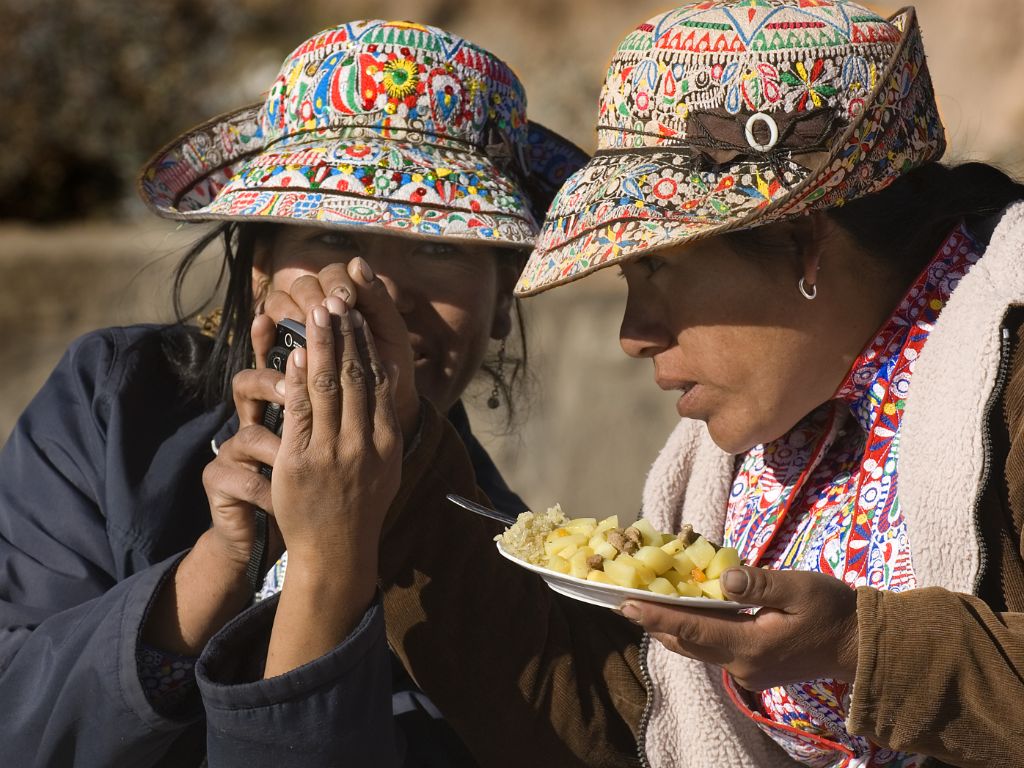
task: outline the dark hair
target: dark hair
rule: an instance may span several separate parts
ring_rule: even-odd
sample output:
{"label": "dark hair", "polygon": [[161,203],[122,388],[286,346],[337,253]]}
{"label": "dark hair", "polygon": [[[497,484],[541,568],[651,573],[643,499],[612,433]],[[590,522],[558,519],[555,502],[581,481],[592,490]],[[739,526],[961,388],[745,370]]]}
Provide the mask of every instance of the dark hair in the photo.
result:
{"label": "dark hair", "polygon": [[[971,231],[987,243],[990,233],[985,226],[985,221],[1018,200],[1024,199],[1024,186],[994,166],[975,162],[952,166],[932,162],[907,172],[882,191],[857,199],[825,213],[851,235],[877,266],[908,286],[922,271],[957,224],[964,220]],[[738,252],[754,254],[774,251],[792,246],[791,242],[782,245],[767,231],[769,226],[725,234],[726,241]]]}
{"label": "dark hair", "polygon": [[[177,334],[168,338],[165,350],[181,381],[186,395],[198,398],[208,406],[232,401],[232,379],[236,374],[254,363],[250,335],[254,311],[251,275],[257,244],[272,240],[275,225],[256,222],[229,222],[215,226],[192,245],[175,268],[172,293],[176,322],[184,327],[197,317],[197,308],[184,307],[183,292],[189,274],[203,252],[219,240],[223,251],[223,259],[217,281],[203,306],[214,304],[222,296],[219,318],[205,329],[213,341],[199,333]],[[496,354],[487,358],[481,368],[493,381],[507,407],[506,427],[511,427],[516,417],[518,394],[526,379],[527,361],[526,327],[518,298],[514,303],[515,327],[518,331],[518,339],[509,338],[501,374]],[[518,268],[522,266],[522,252],[500,247],[497,251],[498,259],[515,259]]]}
{"label": "dark hair", "polygon": [[990,232],[984,232],[984,222],[1018,200],[1024,199],[1024,186],[996,167],[977,162],[948,166],[933,162],[908,172],[882,191],[853,201],[842,207],[831,210],[828,214],[874,257],[897,270],[897,274],[908,285],[919,275],[957,224],[962,221],[987,243]]}

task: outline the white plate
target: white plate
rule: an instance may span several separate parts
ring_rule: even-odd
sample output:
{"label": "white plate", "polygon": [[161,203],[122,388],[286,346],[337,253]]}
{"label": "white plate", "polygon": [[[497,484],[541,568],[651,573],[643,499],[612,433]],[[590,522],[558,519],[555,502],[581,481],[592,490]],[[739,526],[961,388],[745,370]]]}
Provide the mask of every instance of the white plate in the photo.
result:
{"label": "white plate", "polygon": [[701,597],[668,596],[648,591],[590,581],[557,572],[532,564],[520,559],[503,549],[500,542],[496,542],[500,554],[517,565],[540,575],[553,591],[577,600],[595,605],[615,609],[628,599],[636,599],[682,607],[739,610],[755,606],[731,601],[717,600]]}

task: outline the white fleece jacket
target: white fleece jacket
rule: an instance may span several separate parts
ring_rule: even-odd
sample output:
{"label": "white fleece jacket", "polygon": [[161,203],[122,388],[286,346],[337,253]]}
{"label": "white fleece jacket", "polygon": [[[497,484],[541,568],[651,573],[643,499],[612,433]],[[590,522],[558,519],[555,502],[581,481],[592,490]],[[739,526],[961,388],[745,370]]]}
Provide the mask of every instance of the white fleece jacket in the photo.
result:
{"label": "white fleece jacket", "polygon": [[[981,540],[974,514],[984,480],[984,426],[1001,358],[1002,322],[1010,305],[1024,304],[1024,202],[1006,209],[985,254],[955,289],[918,359],[903,421],[898,493],[906,519],[918,586],[936,586],[963,593],[974,593],[981,569]],[[671,653],[652,641],[646,658],[653,686],[646,737],[646,753],[653,768],[722,768],[791,766],[798,765],[730,702],[721,682],[721,669]],[[659,530],[678,530],[683,521],[721,541],[734,460],[713,444],[703,423],[684,419],[675,429],[650,471],[643,494],[643,513]]]}

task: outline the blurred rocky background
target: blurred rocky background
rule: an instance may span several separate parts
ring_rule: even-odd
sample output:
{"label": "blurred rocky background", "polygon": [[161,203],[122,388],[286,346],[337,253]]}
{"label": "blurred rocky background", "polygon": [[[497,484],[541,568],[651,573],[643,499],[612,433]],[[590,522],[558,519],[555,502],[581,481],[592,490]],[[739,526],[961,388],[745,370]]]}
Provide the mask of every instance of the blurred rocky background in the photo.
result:
{"label": "blurred rocky background", "polygon": [[[662,0],[375,0],[276,2],[272,0],[0,0],[0,329],[5,373],[0,384],[0,442],[72,338],[103,325],[171,319],[169,273],[197,232],[167,224],[146,213],[134,195],[134,172],[149,155],[184,129],[217,114],[260,99],[285,55],[311,33],[345,19],[374,17],[412,19],[446,27],[494,51],[513,66],[528,87],[531,116],[593,150],[592,122],[600,82],[611,50],[632,26],[672,6]],[[527,302],[532,374],[520,427],[510,434],[484,406],[487,387],[471,396],[471,409],[509,480],[535,506],[561,500],[571,515],[635,512],[647,467],[675,421],[673,398],[654,387],[649,364],[631,361],[619,351],[616,335],[624,297],[621,282],[605,274]],[[981,159],[1024,172],[1024,151],[1017,132],[1024,120],[1024,0],[918,0],[917,5],[954,160]],[[208,294],[216,266],[211,262],[191,286],[190,296],[198,303]],[[898,4],[874,3],[877,11],[894,12]]]}

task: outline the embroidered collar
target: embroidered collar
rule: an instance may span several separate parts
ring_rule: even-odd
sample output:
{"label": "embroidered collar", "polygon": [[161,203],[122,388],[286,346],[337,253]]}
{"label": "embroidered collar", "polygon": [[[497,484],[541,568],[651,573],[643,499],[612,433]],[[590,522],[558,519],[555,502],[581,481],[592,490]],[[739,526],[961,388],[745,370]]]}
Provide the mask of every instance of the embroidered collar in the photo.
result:
{"label": "embroidered collar", "polygon": [[854,363],[834,397],[848,404],[852,413],[865,432],[869,432],[874,424],[889,422],[889,429],[895,429],[894,417],[905,408],[904,397],[909,386],[909,373],[901,379],[894,369],[908,344],[922,344],[959,281],[985,250],[961,223],[943,243],[937,254],[913,284],[896,308]]}

